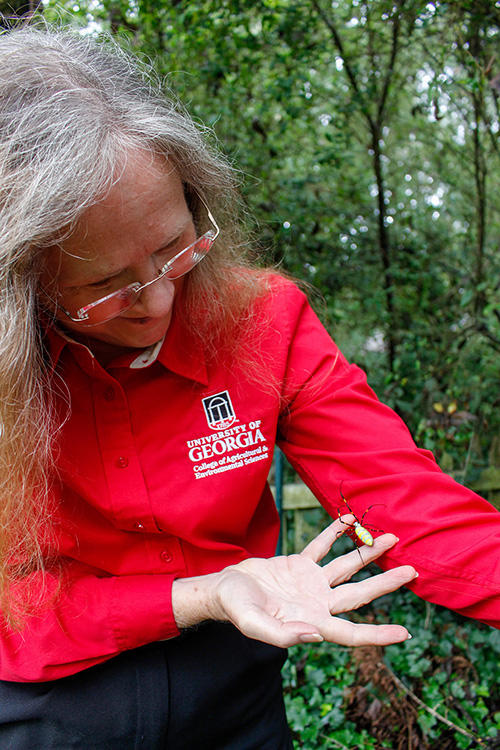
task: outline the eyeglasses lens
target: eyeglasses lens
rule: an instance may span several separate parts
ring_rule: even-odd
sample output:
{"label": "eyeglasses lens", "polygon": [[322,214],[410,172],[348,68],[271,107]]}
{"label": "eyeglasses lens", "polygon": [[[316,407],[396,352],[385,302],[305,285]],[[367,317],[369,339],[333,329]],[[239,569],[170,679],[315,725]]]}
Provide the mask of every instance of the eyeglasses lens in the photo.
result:
{"label": "eyeglasses lens", "polygon": [[200,237],[191,247],[187,248],[184,252],[177,256],[171,264],[167,263],[162,272],[169,278],[174,279],[179,278],[190,271],[203,259],[210,249],[213,243],[214,232],[210,231]]}
{"label": "eyeglasses lens", "polygon": [[136,289],[132,286],[121,289],[105,298],[99,301],[94,305],[90,305],[81,311],[88,316],[84,323],[85,326],[93,326],[107,321],[121,314],[131,307],[136,302],[138,295]]}
{"label": "eyeglasses lens", "polygon": [[[83,308],[78,312],[87,317],[81,322],[84,326],[88,327],[100,324],[117,317],[134,305],[137,300],[142,288],[138,283],[120,289],[104,298]],[[216,233],[212,229],[203,235],[191,246],[177,256],[172,263],[167,263],[163,268],[160,276],[154,281],[158,281],[164,276],[170,279],[176,279],[187,273],[203,259],[212,246]]]}

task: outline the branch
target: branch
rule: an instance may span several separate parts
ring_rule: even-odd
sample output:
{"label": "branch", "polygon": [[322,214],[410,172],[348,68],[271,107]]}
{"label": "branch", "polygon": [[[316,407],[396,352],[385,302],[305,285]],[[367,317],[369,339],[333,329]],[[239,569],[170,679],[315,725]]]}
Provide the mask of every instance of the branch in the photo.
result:
{"label": "branch", "polygon": [[394,72],[394,66],[396,59],[399,46],[400,14],[404,4],[404,0],[400,0],[396,13],[396,17],[393,24],[392,37],[392,44],[390,57],[381,97],[380,97],[377,115],[377,121],[380,123],[386,104],[389,91],[390,82]]}
{"label": "branch", "polygon": [[325,24],[333,36],[334,42],[343,61],[344,67],[349,80],[354,91],[358,97],[361,103],[363,111],[367,119],[372,133],[374,128],[374,122],[369,112],[364,103],[364,95],[359,86],[355,75],[350,63],[350,61],[345,52],[344,47],[336,26],[325,13],[321,7],[318,0],[312,0],[312,4],[319,16]]}
{"label": "branch", "polygon": [[324,734],[320,734],[319,736],[329,744],[333,745],[336,747],[340,748],[342,750],[350,750],[348,747],[339,741],[332,737]]}
{"label": "branch", "polygon": [[438,712],[433,708],[429,706],[423,701],[400,680],[384,662],[379,662],[377,666],[383,666],[396,684],[401,690],[415,701],[418,705],[424,709],[439,721],[443,723],[450,728],[482,746],[486,746],[486,744],[480,737],[470,730],[466,730],[455,724]]}
{"label": "branch", "polygon": [[500,339],[492,333],[491,333],[489,329],[485,323],[480,323],[475,326],[478,333],[482,334],[491,344],[496,351],[500,351]]}

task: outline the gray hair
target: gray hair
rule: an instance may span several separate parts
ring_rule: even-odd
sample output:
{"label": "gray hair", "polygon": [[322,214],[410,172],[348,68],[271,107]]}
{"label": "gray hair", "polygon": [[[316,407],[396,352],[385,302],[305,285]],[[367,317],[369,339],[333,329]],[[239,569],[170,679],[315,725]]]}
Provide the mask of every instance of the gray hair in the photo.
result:
{"label": "gray hair", "polygon": [[[181,177],[195,224],[201,223],[202,207],[197,195],[205,199],[221,226],[221,235],[208,257],[189,275],[186,284],[186,316],[206,344],[208,327],[219,330],[212,338],[212,352],[216,341],[226,340],[228,351],[236,339],[239,318],[250,324],[250,315],[240,315],[265,288],[261,275],[249,271],[241,251],[241,235],[234,217],[237,204],[233,169],[206,141],[204,129],[194,124],[174,99],[165,97],[154,74],[145,74],[133,59],[122,50],[73,31],[27,28],[0,34],[0,428],[4,431],[0,443],[0,584],[5,612],[13,623],[17,616],[9,596],[10,584],[31,569],[43,570],[46,560],[40,529],[47,526],[54,449],[53,439],[58,427],[51,413],[51,391],[55,387],[47,372],[37,314],[38,281],[46,247],[68,236],[85,210],[104,196],[121,174],[128,149],[134,147],[165,155]],[[14,551],[21,568],[8,567]],[[196,310],[202,308],[203,318],[195,319]]]}
{"label": "gray hair", "polygon": [[165,97],[154,75],[148,75],[121,49],[69,31],[49,32],[29,28],[0,35],[0,228],[3,248],[9,247],[16,257],[22,256],[24,246],[43,247],[65,227],[72,227],[84,210],[110,188],[123,164],[124,152],[131,145],[165,154],[193,193],[201,193],[210,204],[227,201],[233,188],[233,174],[226,161],[209,149],[201,131],[174,100]]}

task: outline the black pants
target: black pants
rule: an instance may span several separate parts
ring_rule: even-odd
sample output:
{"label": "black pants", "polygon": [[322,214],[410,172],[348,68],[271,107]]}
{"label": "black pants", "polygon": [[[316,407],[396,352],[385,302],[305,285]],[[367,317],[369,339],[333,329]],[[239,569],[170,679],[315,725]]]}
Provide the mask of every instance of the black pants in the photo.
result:
{"label": "black pants", "polygon": [[229,624],[207,623],[173,640],[152,644],[124,654],[73,676],[46,683],[22,683],[0,682],[0,750],[177,750],[293,750],[284,710],[280,671],[286,656],[286,651],[246,638]]}

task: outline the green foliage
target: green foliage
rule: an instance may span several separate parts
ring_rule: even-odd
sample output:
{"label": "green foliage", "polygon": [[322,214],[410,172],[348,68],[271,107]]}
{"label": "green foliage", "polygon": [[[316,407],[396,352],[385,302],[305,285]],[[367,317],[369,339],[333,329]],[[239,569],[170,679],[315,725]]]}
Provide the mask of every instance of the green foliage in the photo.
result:
{"label": "green foliage", "polygon": [[372,647],[351,650],[325,643],[313,647],[299,646],[292,648],[283,672],[287,710],[290,724],[295,736],[295,747],[310,750],[325,748],[394,748],[410,746],[424,750],[450,750],[481,747],[493,749],[500,747],[500,699],[498,691],[498,662],[500,654],[500,632],[475,623],[446,610],[422,602],[407,590],[383,599],[363,611],[363,619],[403,623],[412,633],[412,641],[383,649]]}

